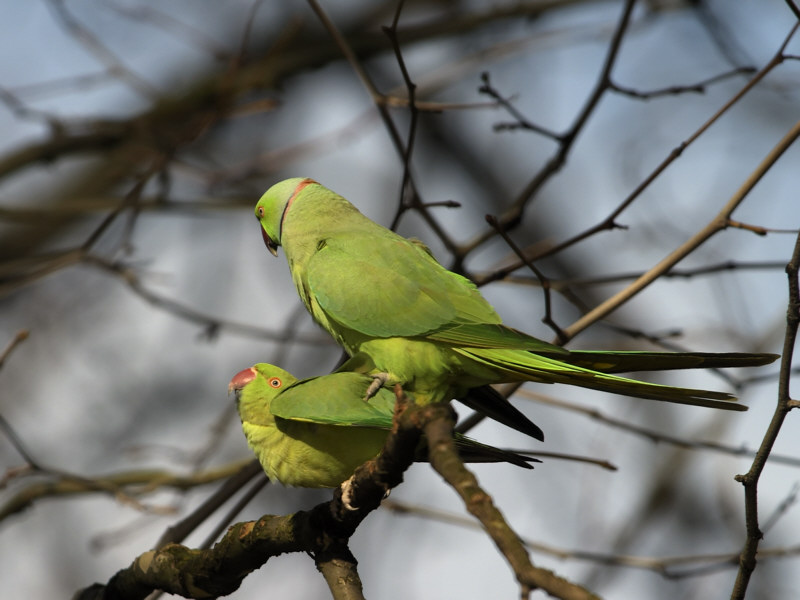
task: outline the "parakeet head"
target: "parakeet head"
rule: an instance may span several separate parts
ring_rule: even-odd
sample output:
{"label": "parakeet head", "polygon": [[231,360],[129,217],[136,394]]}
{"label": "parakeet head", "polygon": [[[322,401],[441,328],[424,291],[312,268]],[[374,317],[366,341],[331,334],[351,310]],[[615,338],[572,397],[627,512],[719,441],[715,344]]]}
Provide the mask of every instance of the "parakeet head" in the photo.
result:
{"label": "parakeet head", "polygon": [[230,381],[228,387],[228,392],[240,392],[249,384],[258,378],[260,382],[266,383],[269,388],[278,392],[298,380],[293,375],[278,367],[267,363],[259,363],[251,367],[238,372]]}
{"label": "parakeet head", "polygon": [[238,410],[243,420],[258,422],[271,419],[269,408],[272,401],[279,393],[297,381],[295,377],[283,369],[267,363],[259,363],[238,373],[229,381],[228,392],[235,392]]}
{"label": "parakeet head", "polygon": [[262,195],[255,208],[255,213],[261,225],[263,239],[270,253],[277,257],[277,249],[281,244],[281,233],[284,216],[293,201],[305,186],[317,183],[313,180],[308,178],[292,178],[280,182],[272,186]]}

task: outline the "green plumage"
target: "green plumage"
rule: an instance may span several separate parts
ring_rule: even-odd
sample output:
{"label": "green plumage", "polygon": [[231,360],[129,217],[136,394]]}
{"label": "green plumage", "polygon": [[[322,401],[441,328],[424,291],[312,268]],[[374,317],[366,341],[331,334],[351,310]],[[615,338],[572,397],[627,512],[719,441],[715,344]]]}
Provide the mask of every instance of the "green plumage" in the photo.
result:
{"label": "green plumage", "polygon": [[502,382],[528,381],[569,384],[641,398],[735,410],[747,409],[734,403],[732,394],[652,384],[613,375],[624,371],[764,365],[778,358],[772,354],[733,354],[568,351],[503,325],[499,316],[469,280],[442,267],[421,243],[404,238],[366,218],[345,199],[310,179],[294,178],[276,184],[263,195],[255,208],[268,249],[277,256],[277,246],[283,247],[298,294],[315,320],[339,342],[353,359],[342,368],[389,375],[389,382],[399,382],[421,402],[445,401],[465,395],[472,388]]}
{"label": "green plumage", "polygon": [[[278,367],[263,362],[235,374],[228,388],[237,392],[237,406],[246,438],[269,478],[290,486],[326,488],[335,487],[351,476],[359,465],[378,455],[392,426],[395,397],[393,391],[383,388],[367,403],[363,399],[372,380],[370,376],[352,372],[335,373],[326,376],[300,380]],[[465,460],[472,462],[508,462],[528,469],[534,459],[481,444],[463,436],[456,435],[456,445]],[[419,449],[418,460],[426,460],[427,451],[423,444]]]}

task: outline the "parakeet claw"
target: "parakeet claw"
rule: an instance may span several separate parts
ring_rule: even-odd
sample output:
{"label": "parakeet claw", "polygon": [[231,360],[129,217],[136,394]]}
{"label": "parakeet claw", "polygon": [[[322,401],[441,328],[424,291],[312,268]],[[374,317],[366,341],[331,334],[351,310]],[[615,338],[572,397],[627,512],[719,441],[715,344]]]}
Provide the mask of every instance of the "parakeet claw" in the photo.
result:
{"label": "parakeet claw", "polygon": [[376,395],[389,379],[389,373],[378,373],[373,375],[373,379],[372,383],[368,387],[364,401],[367,402]]}
{"label": "parakeet claw", "polygon": [[350,511],[354,511],[358,510],[358,507],[352,504],[353,488],[353,476],[352,476],[340,484],[340,487],[342,491],[342,503],[346,510]]}
{"label": "parakeet claw", "polygon": [[[340,484],[340,487],[342,491],[342,503],[346,510],[351,511],[355,511],[359,508],[353,504],[353,484],[354,476],[352,476]],[[388,498],[391,492],[390,488],[385,493],[383,497],[384,500]]]}

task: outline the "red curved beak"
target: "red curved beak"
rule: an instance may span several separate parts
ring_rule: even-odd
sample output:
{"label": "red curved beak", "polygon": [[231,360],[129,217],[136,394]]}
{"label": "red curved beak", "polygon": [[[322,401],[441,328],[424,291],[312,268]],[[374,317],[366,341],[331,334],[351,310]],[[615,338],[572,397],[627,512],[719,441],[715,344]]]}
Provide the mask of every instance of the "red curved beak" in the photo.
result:
{"label": "red curved beak", "polygon": [[228,385],[228,394],[234,391],[240,391],[243,387],[256,378],[257,372],[254,366],[239,372],[233,376]]}
{"label": "red curved beak", "polygon": [[272,255],[276,257],[278,256],[277,250],[278,246],[269,236],[264,228],[259,224],[264,242],[267,248]]}

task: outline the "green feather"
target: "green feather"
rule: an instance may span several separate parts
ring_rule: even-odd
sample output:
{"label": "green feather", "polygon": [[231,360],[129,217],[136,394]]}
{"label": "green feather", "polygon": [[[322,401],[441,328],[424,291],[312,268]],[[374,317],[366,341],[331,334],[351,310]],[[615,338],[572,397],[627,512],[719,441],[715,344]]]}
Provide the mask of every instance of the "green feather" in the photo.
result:
{"label": "green feather", "polygon": [[273,415],[285,419],[340,426],[375,427],[385,429],[391,428],[395,399],[394,392],[382,387],[375,396],[368,401],[364,401],[369,386],[372,382],[372,378],[355,372],[343,372],[298,381],[285,389],[272,400],[271,411]]}

